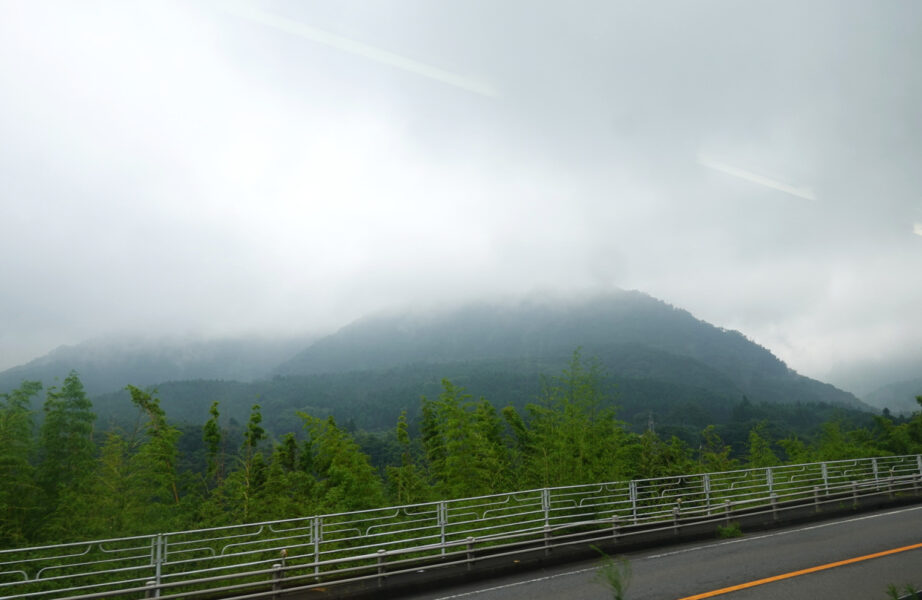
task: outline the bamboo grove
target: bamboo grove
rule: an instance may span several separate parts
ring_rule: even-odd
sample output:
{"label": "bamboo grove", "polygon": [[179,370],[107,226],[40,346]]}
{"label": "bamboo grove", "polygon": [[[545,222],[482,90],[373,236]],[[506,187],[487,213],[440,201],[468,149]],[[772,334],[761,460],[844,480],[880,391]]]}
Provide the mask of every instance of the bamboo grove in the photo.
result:
{"label": "bamboo grove", "polygon": [[[329,417],[324,419],[298,412],[303,430],[276,435],[263,429],[261,407],[254,404],[248,423],[234,433],[221,421],[220,402],[212,402],[209,420],[201,427],[179,427],[169,421],[155,393],[128,385],[130,400],[138,412],[136,427],[100,429],[78,374],[72,372],[60,386],[43,390],[39,382],[26,382],[0,399],[0,548],[132,535],[350,511],[367,508],[536,488],[812,461],[922,452],[922,412],[901,420],[877,415],[870,427],[849,429],[836,422],[826,423],[813,439],[773,439],[762,423],[751,427],[744,452],[732,452],[713,425],[704,429],[696,446],[674,436],[660,437],[651,427],[642,433],[631,432],[617,418],[614,400],[601,383],[598,365],[582,361],[577,353],[566,370],[544,382],[542,395],[521,411],[509,406],[499,410],[486,398],[476,399],[446,380],[438,398],[422,398],[418,418],[401,414],[392,431],[378,435],[348,431]],[[44,393],[43,410],[36,415],[31,403]],[[377,444],[372,459],[369,440]]]}

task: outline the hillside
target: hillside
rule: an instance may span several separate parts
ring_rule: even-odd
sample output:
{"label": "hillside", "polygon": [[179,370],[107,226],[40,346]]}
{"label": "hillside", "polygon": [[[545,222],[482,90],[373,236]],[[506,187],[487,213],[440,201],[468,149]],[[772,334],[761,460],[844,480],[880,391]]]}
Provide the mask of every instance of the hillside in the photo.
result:
{"label": "hillside", "polygon": [[598,360],[621,419],[641,431],[652,417],[659,427],[696,432],[708,424],[780,417],[788,427],[806,427],[845,413],[871,409],[850,394],[793,372],[779,359],[738,332],[718,328],[640,292],[624,292],[576,300],[530,298],[517,303],[477,304],[440,312],[387,314],[364,318],[298,351],[283,343],[243,341],[183,344],[87,344],[62,349],[27,365],[0,374],[0,387],[13,388],[23,379],[38,379],[49,385],[75,367],[88,387],[101,422],[129,423],[137,412],[121,389],[126,384],[155,386],[170,419],[195,425],[206,421],[211,401],[220,401],[223,418],[246,423],[251,405],[260,403],[267,428],[276,432],[300,430],[299,410],[318,416],[329,414],[348,426],[375,432],[392,428],[401,410],[407,410],[412,422],[418,414],[420,396],[437,397],[443,377],[500,407],[510,405],[521,408],[541,397],[543,376],[560,374],[579,347],[584,360]]}
{"label": "hillside", "polygon": [[24,380],[38,380],[49,386],[63,380],[71,370],[76,370],[90,395],[99,395],[124,388],[128,384],[144,387],[166,381],[201,379],[248,381],[265,377],[282,361],[288,358],[311,340],[304,337],[279,340],[252,337],[205,340],[186,338],[173,338],[112,337],[92,340],[70,346],[62,346],[43,356],[24,364],[0,372],[0,391],[15,388]]}
{"label": "hillside", "polygon": [[581,348],[584,356],[598,358],[612,377],[658,381],[704,390],[733,402],[744,396],[755,402],[790,403],[822,402],[859,408],[868,408],[850,393],[797,374],[766,349],[752,342],[740,333],[717,328],[681,310],[642,293],[626,291],[579,300],[535,298],[512,304],[476,304],[445,312],[378,315],[360,320],[327,337],[321,339],[276,369],[279,375],[298,376],[393,368],[411,364],[439,364],[491,360],[531,360],[562,367],[576,348]]}

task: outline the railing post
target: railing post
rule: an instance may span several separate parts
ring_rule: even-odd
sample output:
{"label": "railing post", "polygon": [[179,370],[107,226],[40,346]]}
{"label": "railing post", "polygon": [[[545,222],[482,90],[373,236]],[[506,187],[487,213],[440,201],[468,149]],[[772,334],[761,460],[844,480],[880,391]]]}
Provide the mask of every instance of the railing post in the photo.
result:
{"label": "railing post", "polygon": [[312,532],[314,552],[314,573],[315,577],[319,576],[320,546],[322,539],[322,517],[315,517],[312,521]]}
{"label": "railing post", "polygon": [[637,485],[635,480],[631,480],[629,484],[629,491],[631,503],[632,511],[632,516],[634,524],[637,524],[638,520],[637,497]]}
{"label": "railing post", "polygon": [[545,528],[549,528],[550,508],[551,503],[550,500],[550,489],[544,488],[542,491],[542,496],[541,498],[543,515],[544,519],[544,524]]}
{"label": "railing post", "polygon": [[159,590],[157,587],[157,582],[153,580],[149,580],[145,582],[146,591],[145,594],[145,598],[154,598],[159,594]]}
{"label": "railing post", "polygon": [[272,579],[273,600],[277,600],[278,596],[277,592],[281,591],[281,582],[283,574],[282,571],[282,563],[276,563],[272,565],[273,570]]}
{"label": "railing post", "polygon": [[705,504],[708,516],[711,513],[710,508],[711,505],[710,500],[710,474],[705,473],[703,479],[703,483],[705,498]]}
{"label": "railing post", "polygon": [[158,598],[160,595],[160,590],[159,586],[161,582],[162,570],[162,565],[164,558],[164,540],[162,534],[158,534],[153,538],[152,542],[155,546],[155,560],[154,564],[155,572],[155,586],[153,598]]}
{"label": "railing post", "polygon": [[766,467],[766,479],[770,502],[772,509],[773,520],[777,520],[777,500],[773,484],[773,472],[771,467]]}
{"label": "railing post", "polygon": [[437,519],[440,532],[440,537],[441,553],[444,557],[446,550],[445,546],[446,542],[447,507],[445,501],[440,501],[437,506]]}
{"label": "railing post", "polygon": [[819,486],[814,486],[814,502],[815,512],[819,514]]}
{"label": "railing post", "polygon": [[473,544],[474,538],[470,536],[466,538],[466,550],[467,566],[467,570],[472,570],[473,556]]}
{"label": "railing post", "polygon": [[545,556],[549,555],[550,545],[550,494],[550,488],[544,488],[541,495],[542,509],[544,520],[543,532],[544,552]]}
{"label": "railing post", "polygon": [[377,549],[377,559],[378,587],[383,587],[383,582],[385,575],[384,559],[385,559],[387,551],[384,549]]}
{"label": "railing post", "polygon": [[612,516],[612,533],[613,539],[617,541],[618,537],[618,528],[619,516],[616,514]]}
{"label": "railing post", "polygon": [[854,482],[851,482],[853,502],[853,507],[856,508],[858,507],[857,490],[857,486],[858,486],[857,482],[853,481]]}
{"label": "railing post", "polygon": [[827,465],[824,461],[821,465],[821,470],[823,482],[824,492],[827,496],[829,494],[828,471]]}
{"label": "railing post", "polygon": [[871,461],[872,465],[872,469],[875,483],[875,489],[879,491],[880,489],[878,466],[877,459],[872,457]]}

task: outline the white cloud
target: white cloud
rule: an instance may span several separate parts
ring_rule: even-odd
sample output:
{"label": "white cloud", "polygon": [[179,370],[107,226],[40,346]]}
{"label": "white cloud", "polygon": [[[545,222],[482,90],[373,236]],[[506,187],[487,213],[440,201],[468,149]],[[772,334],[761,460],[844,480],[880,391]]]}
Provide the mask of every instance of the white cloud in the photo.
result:
{"label": "white cloud", "polygon": [[[40,348],[118,330],[145,328],[225,333],[335,326],[388,304],[433,303],[542,289],[636,287],[763,342],[798,368],[820,369],[833,358],[891,352],[893,326],[917,336],[922,287],[909,273],[922,272],[922,257],[893,224],[918,221],[920,141],[912,136],[920,81],[918,36],[898,34],[906,20],[895,5],[848,11],[742,5],[687,23],[704,8],[677,3],[669,10],[601,3],[589,11],[521,2],[451,5],[409,1],[368,4],[273,3],[271,15],[250,3],[251,20],[210,5],[10,2],[0,6],[0,89],[0,208],[6,226],[0,248],[0,315],[14,315],[0,330],[0,369],[32,357]],[[821,34],[778,36],[803,26],[812,33],[822,17]],[[865,36],[860,44],[845,35],[857,22]],[[768,190],[779,190],[778,202],[760,202]]]}

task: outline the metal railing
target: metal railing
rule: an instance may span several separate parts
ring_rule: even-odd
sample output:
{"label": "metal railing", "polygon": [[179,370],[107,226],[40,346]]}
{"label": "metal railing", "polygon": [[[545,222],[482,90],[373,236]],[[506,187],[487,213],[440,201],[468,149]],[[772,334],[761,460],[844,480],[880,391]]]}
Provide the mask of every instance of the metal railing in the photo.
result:
{"label": "metal railing", "polygon": [[841,502],[843,496],[873,493],[893,494],[922,486],[922,455],[859,459],[550,488],[293,519],[168,533],[0,551],[0,598],[188,598],[197,596],[267,598],[286,590],[378,579],[416,570],[474,563],[478,558],[538,551],[669,527],[682,523],[727,519],[729,515],[782,510],[807,503]]}

